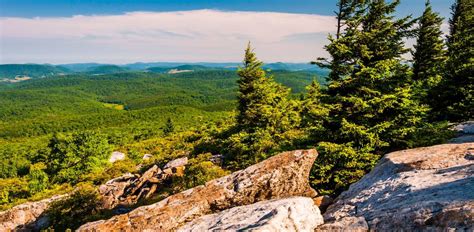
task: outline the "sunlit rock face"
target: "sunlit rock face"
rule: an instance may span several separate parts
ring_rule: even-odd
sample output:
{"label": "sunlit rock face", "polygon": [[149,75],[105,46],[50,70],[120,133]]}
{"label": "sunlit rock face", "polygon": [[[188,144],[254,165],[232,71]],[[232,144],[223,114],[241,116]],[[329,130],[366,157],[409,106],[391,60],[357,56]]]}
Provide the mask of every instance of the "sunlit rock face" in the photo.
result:
{"label": "sunlit rock face", "polygon": [[181,232],[191,231],[195,232],[208,231],[243,231],[247,230],[256,231],[313,231],[319,225],[323,224],[323,218],[318,208],[311,198],[303,197],[292,197],[290,198],[264,201],[253,204],[231,208],[215,214],[206,215],[192,221],[179,229],[177,230]]}
{"label": "sunlit rock face", "polygon": [[310,188],[308,178],[310,170],[317,156],[316,150],[299,150],[279,154],[264,161],[232,174],[209,182],[205,184],[171,196],[162,201],[151,205],[140,207],[126,214],[115,216],[107,220],[92,222],[84,225],[77,230],[82,231],[170,231],[175,230],[193,220],[207,214],[211,214],[235,207],[273,199],[280,199],[295,196],[315,197],[316,193]]}
{"label": "sunlit rock face", "polygon": [[380,160],[374,170],[365,176],[358,182],[352,185],[349,190],[341,194],[329,208],[324,215],[326,225],[322,227],[332,231],[336,228],[350,228],[357,225],[359,229],[364,228],[364,219],[368,226],[368,229],[378,231],[416,231],[420,230],[437,231],[446,231],[450,230],[469,231],[474,230],[474,143],[465,143],[463,144],[447,144],[401,151],[388,154]]}

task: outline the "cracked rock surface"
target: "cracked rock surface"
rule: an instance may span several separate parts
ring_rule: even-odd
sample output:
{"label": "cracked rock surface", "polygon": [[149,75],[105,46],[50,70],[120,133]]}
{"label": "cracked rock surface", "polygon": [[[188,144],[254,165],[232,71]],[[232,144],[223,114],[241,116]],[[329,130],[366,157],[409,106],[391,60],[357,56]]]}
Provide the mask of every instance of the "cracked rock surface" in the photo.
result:
{"label": "cracked rock surface", "polygon": [[274,199],[280,199],[295,196],[302,196],[313,197],[317,194],[310,187],[308,181],[309,172],[317,156],[316,150],[298,150],[280,154],[240,171],[235,172],[230,175],[214,180],[202,185],[171,196],[157,203],[151,205],[140,207],[126,214],[118,215],[109,219],[89,223],[80,227],[77,231],[173,231],[193,220],[207,214],[215,213],[238,206],[247,205],[262,201]]}
{"label": "cracked rock surface", "polygon": [[30,202],[19,205],[12,208],[6,211],[0,212],[0,231],[34,231],[38,230],[42,228],[49,223],[48,217],[43,214],[48,208],[51,203],[55,201],[63,198],[68,195],[58,195],[53,197],[39,201],[35,202]]}
{"label": "cracked rock surface", "polygon": [[315,206],[311,198],[303,197],[292,197],[290,198],[264,201],[249,205],[231,208],[216,214],[205,215],[193,221],[177,230],[181,232],[190,231],[194,232],[207,231],[244,231],[248,230],[257,231],[314,231],[315,228],[323,223],[323,218],[317,206]]}
{"label": "cracked rock surface", "polygon": [[352,185],[348,191],[342,193],[328,209],[324,215],[326,225],[320,228],[320,231],[338,231],[337,228],[351,228],[355,225],[358,231],[364,231],[364,222],[369,226],[365,230],[378,231],[449,231],[453,230],[464,231],[474,231],[474,143],[464,143],[462,144],[447,144],[401,151],[388,154],[382,158],[372,172],[366,175],[358,182]]}

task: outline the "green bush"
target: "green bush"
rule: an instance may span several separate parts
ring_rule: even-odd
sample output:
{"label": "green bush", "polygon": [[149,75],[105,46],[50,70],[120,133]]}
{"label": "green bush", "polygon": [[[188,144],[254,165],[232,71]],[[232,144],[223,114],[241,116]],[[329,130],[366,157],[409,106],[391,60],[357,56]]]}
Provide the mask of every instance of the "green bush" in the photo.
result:
{"label": "green bush", "polygon": [[100,210],[101,199],[97,189],[89,184],[85,183],[79,185],[71,195],[65,198],[52,203],[47,212],[49,216],[51,228],[52,229],[60,231],[64,231],[68,229],[75,229],[87,222],[99,219],[101,217]]}
{"label": "green bush", "polygon": [[338,144],[327,142],[321,142],[318,147],[319,154],[312,169],[310,178],[311,184],[321,195],[337,195],[343,191],[346,190],[349,185],[359,180],[362,176],[373,168],[379,158],[379,156],[366,151],[354,148],[352,144]]}
{"label": "green bush", "polygon": [[29,190],[32,195],[36,193],[40,192],[44,190],[48,187],[49,182],[49,178],[45,171],[46,167],[47,168],[45,164],[40,162],[32,165],[30,165],[30,168],[28,176],[28,186]]}
{"label": "green bush", "polygon": [[[216,165],[210,161],[211,154],[209,153],[199,155],[195,158],[189,160],[189,164],[186,168],[185,173],[183,180],[184,183],[178,183],[179,187],[186,189],[194,187],[200,185],[202,185],[209,181],[229,174],[229,171],[224,170],[220,166]],[[173,184],[176,186],[178,184]],[[175,183],[178,181],[174,181]]]}
{"label": "green bush", "polygon": [[50,141],[48,146],[51,152],[46,156],[44,161],[48,168],[47,169],[54,183],[63,183],[67,182],[72,183],[76,183],[87,174],[100,171],[107,166],[109,157],[112,152],[112,147],[108,142],[107,138],[95,132],[81,132],[68,135],[60,134],[56,134]]}
{"label": "green bush", "polygon": [[22,178],[10,178],[6,179],[0,179],[0,204],[3,204],[1,205],[12,203],[17,198],[25,198],[29,197],[29,193],[26,180]]}

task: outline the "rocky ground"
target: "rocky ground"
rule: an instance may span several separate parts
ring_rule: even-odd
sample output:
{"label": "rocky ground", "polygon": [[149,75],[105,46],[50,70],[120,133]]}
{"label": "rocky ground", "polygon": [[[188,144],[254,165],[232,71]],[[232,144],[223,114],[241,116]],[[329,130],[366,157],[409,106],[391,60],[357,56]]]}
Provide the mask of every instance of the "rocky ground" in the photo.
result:
{"label": "rocky ground", "polygon": [[352,185],[349,190],[341,194],[329,208],[324,215],[326,225],[322,227],[327,229],[342,228],[354,228],[356,223],[358,229],[368,229],[378,231],[418,231],[422,230],[437,231],[457,230],[464,231],[474,231],[474,143],[465,143],[463,144],[448,144],[402,151],[388,154],[380,161],[374,170],[365,176],[358,182]]}
{"label": "rocky ground", "polygon": [[[316,192],[309,185],[308,178],[311,167],[317,156],[317,152],[313,150],[300,150],[298,151],[286,152],[270,158],[264,161],[232,174],[209,182],[205,184],[171,196],[157,203],[151,205],[140,207],[126,214],[118,215],[106,220],[89,223],[80,227],[77,231],[170,231],[179,229],[187,223],[206,215],[220,212],[224,210],[272,199],[281,199],[296,196],[308,196],[312,204],[311,197],[316,197]],[[321,217],[319,211],[314,210],[315,214],[311,213],[310,217]],[[279,203],[273,203],[275,207]]]}
{"label": "rocky ground", "polygon": [[[316,192],[309,187],[308,176],[318,153],[314,150],[301,150],[282,153],[250,167],[232,174],[171,196],[157,203],[137,208],[133,211],[104,220],[88,223],[79,228],[78,231],[273,231],[474,231],[474,143],[468,139],[473,137],[473,123],[467,123],[455,128],[462,139],[452,140],[450,144],[399,151],[385,155],[373,170],[334,200],[324,196],[316,196]],[[104,207],[111,207],[134,202],[153,193],[158,182],[172,175],[181,175],[187,162],[183,159],[171,162],[161,170],[155,166],[140,176],[127,175],[110,181],[99,188],[105,200]],[[40,216],[51,199],[38,202],[21,205],[0,214],[0,231],[8,231],[35,220],[39,223],[45,223],[44,216]]]}

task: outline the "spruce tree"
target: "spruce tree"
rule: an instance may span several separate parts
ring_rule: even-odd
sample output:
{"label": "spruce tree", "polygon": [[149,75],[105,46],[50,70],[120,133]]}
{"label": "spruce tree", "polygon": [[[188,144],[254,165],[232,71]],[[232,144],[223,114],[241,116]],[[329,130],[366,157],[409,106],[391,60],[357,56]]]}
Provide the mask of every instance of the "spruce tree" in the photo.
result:
{"label": "spruce tree", "polygon": [[339,80],[349,73],[350,70],[346,64],[351,61],[348,46],[352,41],[346,40],[353,31],[346,28],[353,28],[353,24],[363,15],[363,6],[367,0],[339,0],[337,4],[338,7],[338,11],[334,12],[336,14],[337,26],[336,36],[331,35],[327,36],[330,43],[325,49],[331,54],[331,58],[330,62],[327,58],[319,58],[311,63],[319,66],[323,68],[327,68],[331,70],[328,76],[328,80]]}
{"label": "spruce tree", "polygon": [[414,23],[409,17],[394,19],[393,15],[399,1],[387,3],[383,0],[374,0],[361,7],[366,10],[363,16],[354,18],[347,29],[350,33],[346,34],[344,39],[352,42],[346,43],[350,62],[345,64],[351,72],[343,80],[334,80],[329,83],[330,91],[336,93],[331,101],[340,108],[334,113],[341,135],[341,141],[352,141],[356,147],[365,147],[382,152],[395,147],[404,146],[404,138],[410,131],[414,131],[426,109],[420,106],[414,101],[410,87],[410,67],[402,62],[402,55],[409,51],[404,45],[403,40],[411,34],[410,28]]}
{"label": "spruce tree", "polygon": [[302,109],[301,113],[302,117],[301,122],[301,126],[308,131],[312,139],[316,139],[323,140],[326,134],[325,125],[328,116],[330,111],[330,105],[325,103],[327,96],[322,90],[319,83],[315,79],[307,88],[307,94],[303,97],[302,102]]}
{"label": "spruce tree", "polygon": [[222,147],[221,152],[227,155],[224,162],[227,167],[234,170],[241,169],[267,158],[284,145],[286,141],[291,141],[288,137],[292,130],[298,127],[300,123],[299,104],[295,101],[289,99],[290,90],[275,82],[271,76],[267,76],[266,72],[262,69],[263,63],[258,60],[249,43],[246,50],[243,65],[238,71],[239,80],[238,81],[239,87],[238,102],[237,125],[223,132],[220,136],[219,145]]}
{"label": "spruce tree", "polygon": [[448,48],[448,58],[445,77],[435,92],[436,104],[434,107],[435,112],[438,112],[438,119],[454,121],[471,120],[474,116],[474,48],[474,1],[470,0],[457,0],[452,7],[452,17],[449,22],[450,26],[450,33],[447,44]]}
{"label": "spruce tree", "polygon": [[165,125],[163,129],[163,133],[166,135],[168,135],[174,132],[175,129],[174,124],[171,118],[168,118]]}
{"label": "spruce tree", "polygon": [[263,128],[277,132],[281,132],[295,126],[295,113],[292,108],[291,103],[288,99],[290,90],[275,82],[272,77],[268,77],[262,67],[263,63],[258,60],[249,43],[245,52],[245,58],[243,63],[243,67],[239,69],[238,74],[240,78],[238,82],[239,86],[237,122],[242,129],[252,133],[259,128]]}
{"label": "spruce tree", "polygon": [[428,95],[432,88],[436,86],[441,80],[446,58],[446,53],[444,41],[442,37],[443,33],[441,30],[441,25],[443,22],[443,18],[433,11],[429,0],[428,0],[423,14],[419,19],[419,25],[416,31],[417,33],[417,44],[414,46],[415,50],[413,53],[413,79],[415,83],[417,94],[423,104],[434,104],[429,95]]}
{"label": "spruce tree", "polygon": [[330,78],[328,85],[329,102],[332,106],[327,127],[330,140],[319,144],[320,155],[316,164],[319,168],[313,173],[313,183],[318,189],[339,192],[370,170],[377,160],[378,156],[392,150],[411,146],[410,136],[417,131],[427,109],[419,105],[413,98],[410,79],[410,67],[402,61],[402,55],[410,51],[404,47],[404,40],[412,34],[410,30],[414,22],[408,17],[396,19],[393,16],[399,1],[393,1],[388,3],[383,0],[374,0],[358,5],[351,17],[346,20],[346,25],[339,39],[333,40],[326,48],[332,57],[344,57],[336,77]]}

